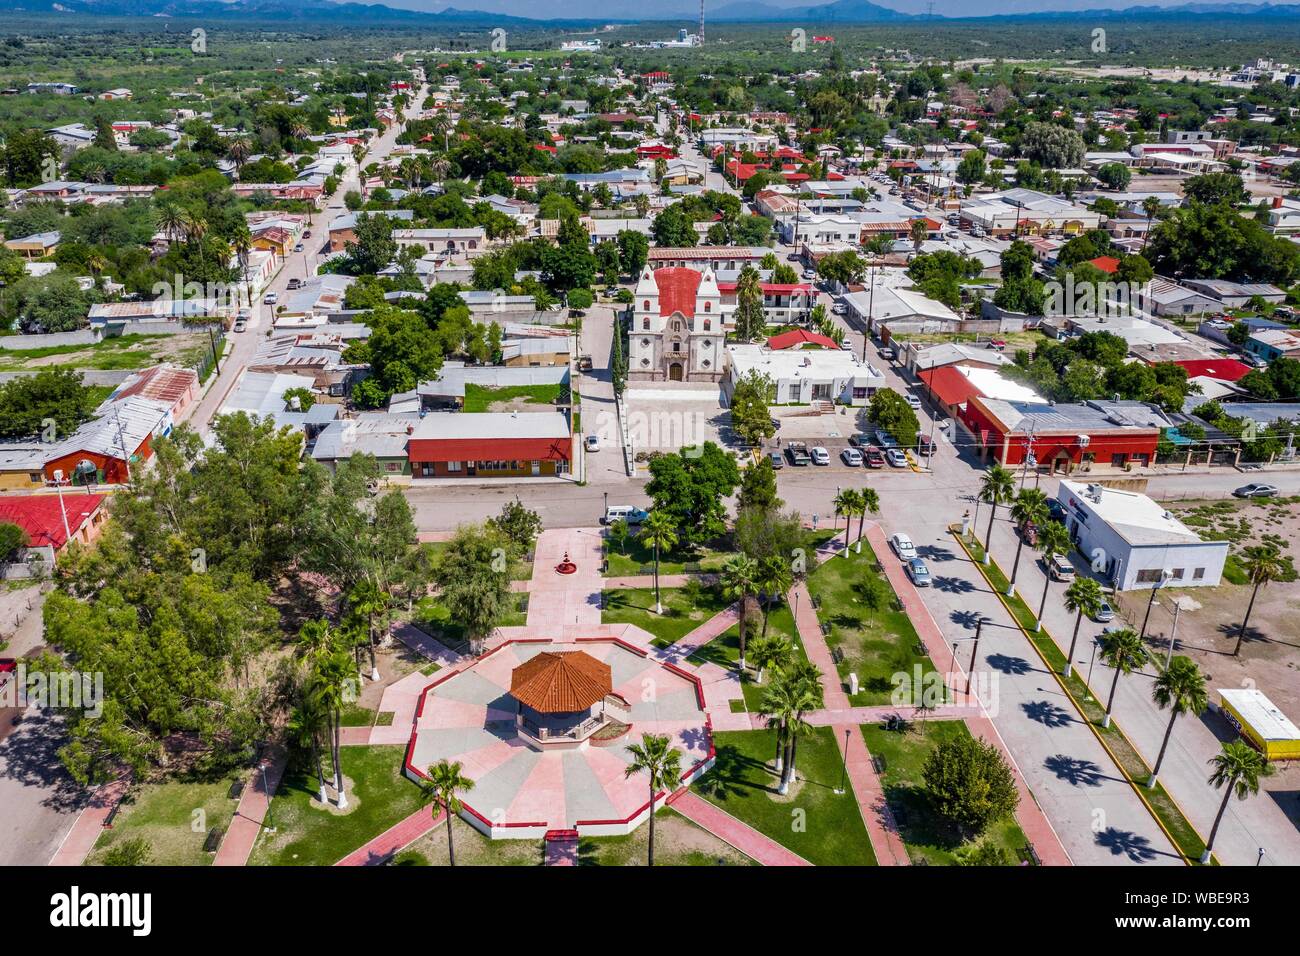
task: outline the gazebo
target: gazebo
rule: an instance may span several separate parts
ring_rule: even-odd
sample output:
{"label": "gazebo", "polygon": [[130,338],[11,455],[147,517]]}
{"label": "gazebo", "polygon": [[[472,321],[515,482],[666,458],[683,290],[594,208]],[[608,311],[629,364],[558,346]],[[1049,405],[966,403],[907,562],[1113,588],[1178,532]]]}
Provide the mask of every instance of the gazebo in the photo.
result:
{"label": "gazebo", "polygon": [[511,695],[517,703],[516,727],[521,736],[537,747],[577,746],[610,721],[628,722],[627,702],[612,692],[611,666],[582,651],[540,652],[511,672]]}

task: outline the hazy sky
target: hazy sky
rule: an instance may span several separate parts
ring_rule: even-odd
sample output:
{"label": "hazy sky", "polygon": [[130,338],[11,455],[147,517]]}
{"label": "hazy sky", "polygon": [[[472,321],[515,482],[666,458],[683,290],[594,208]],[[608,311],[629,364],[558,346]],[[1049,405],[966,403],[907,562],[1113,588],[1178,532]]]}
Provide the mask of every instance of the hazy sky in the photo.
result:
{"label": "hazy sky", "polygon": [[[395,7],[431,11],[453,7],[488,11],[542,19],[557,17],[631,19],[646,16],[647,4],[644,0],[500,0],[377,0]],[[973,16],[1013,13],[1028,13],[1049,10],[1089,9],[1179,5],[1190,0],[934,0],[934,13],[951,16]],[[654,11],[653,18],[660,19],[689,14],[693,18],[698,13],[698,0],[655,0],[650,6]],[[927,12],[927,0],[870,0],[875,3],[903,12],[918,14]],[[816,5],[830,0],[756,0],[759,4],[780,8]],[[736,5],[739,0],[706,0],[706,11]]]}

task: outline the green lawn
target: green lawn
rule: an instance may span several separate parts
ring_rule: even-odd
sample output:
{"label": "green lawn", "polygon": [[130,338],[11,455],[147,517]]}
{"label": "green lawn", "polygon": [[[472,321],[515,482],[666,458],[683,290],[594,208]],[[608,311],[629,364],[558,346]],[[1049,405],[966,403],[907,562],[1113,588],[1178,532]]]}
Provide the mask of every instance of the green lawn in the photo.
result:
{"label": "green lawn", "polygon": [[[437,597],[429,596],[421,599],[416,605],[412,621],[424,631],[453,649],[465,642],[464,626],[452,616],[452,612]],[[507,599],[508,610],[501,616],[497,626],[520,626],[526,623],[526,619],[529,596],[528,592],[511,592]]]}
{"label": "green lawn", "polygon": [[420,808],[421,803],[419,787],[401,775],[404,746],[351,746],[341,748],[341,764],[348,786],[349,811],[341,814],[316,802],[317,784],[314,767],[304,765],[288,771],[271,805],[269,825],[278,828],[276,834],[261,833],[249,863],[256,865],[331,865]]}
{"label": "green lawn", "polygon": [[702,796],[815,865],[874,865],[876,860],[851,786],[842,795],[833,793],[842,780],[842,753],[833,728],[821,727],[799,740],[796,768],[802,778],[784,798],[775,793],[780,779],[770,770],[775,750],[775,732],[766,731],[714,732],[717,755],[714,767],[692,786]]}
{"label": "green lawn", "polygon": [[[733,670],[739,662],[739,625],[738,623],[688,657],[688,662],[696,665],[711,663]],[[768,633],[781,635],[791,640],[797,658],[806,660],[806,653],[797,635],[792,612],[788,606],[782,605],[773,608],[769,616]],[[756,713],[761,710],[761,700],[767,684],[756,684],[757,674],[752,668],[748,668],[742,680],[745,710]],[[751,641],[761,633],[762,625],[761,615],[754,615],[748,623]]]}
{"label": "green lawn", "polygon": [[721,596],[717,587],[705,587],[695,582],[681,588],[661,588],[663,614],[655,614],[654,588],[620,588],[603,591],[602,623],[629,623],[640,627],[654,636],[656,646],[665,647],[675,642],[725,608],[728,604]]}
{"label": "green lawn", "polygon": [[[850,697],[853,706],[889,704],[895,687],[894,674],[914,675],[918,664],[924,676],[936,669],[921,647],[918,636],[906,612],[898,609],[897,598],[883,573],[875,571],[876,557],[864,539],[861,555],[851,551],[848,558],[836,557],[824,561],[809,577],[809,592],[820,602],[819,621],[832,625],[827,645],[841,650],[845,658],[836,666],[840,676],[846,680],[851,671],[859,678],[859,693]],[[877,608],[873,610],[868,606],[873,592],[877,598]],[[862,582],[870,578],[877,580],[873,590]]]}
{"label": "green lawn", "polygon": [[[654,561],[653,548],[647,547],[644,542],[635,537],[635,527],[625,541],[617,542],[607,539],[605,543],[606,557],[608,562],[607,577],[624,577],[653,572],[641,570],[645,568],[652,569]],[[660,574],[684,574],[688,569],[692,571],[716,571],[732,556],[733,552],[705,546],[693,549],[679,546],[675,551],[660,555]]]}
{"label": "green lawn", "polygon": [[[922,768],[929,754],[943,741],[969,736],[969,731],[963,721],[921,721],[907,732],[887,731],[877,725],[865,725],[861,728],[869,753],[884,760],[887,766],[881,776],[887,802],[894,813],[910,858],[914,861],[924,860],[928,865],[952,865],[956,863],[955,853],[965,842],[957,832],[932,810],[923,785]],[[980,839],[992,842],[1004,849],[1012,862],[1018,862],[1018,852],[1029,843],[1014,818],[1008,818],[990,826]]]}
{"label": "green lawn", "polygon": [[[457,866],[540,866],[544,861],[544,849],[542,840],[492,840],[456,816],[453,821],[453,838],[455,846]],[[449,866],[446,826],[439,826],[394,857],[393,866]]]}
{"label": "green lawn", "polygon": [[123,803],[112,828],[103,830],[87,860],[87,865],[96,865],[107,849],[131,839],[145,839],[152,852],[149,865],[170,866],[207,866],[215,855],[202,850],[210,827],[228,828],[239,801],[228,796],[231,783],[242,776],[229,774],[208,779],[149,784],[137,786]]}
{"label": "green lawn", "polygon": [[466,384],[463,408],[463,412],[486,412],[494,403],[511,401],[522,397],[528,404],[534,404],[554,406],[556,401],[566,389],[560,384],[517,386],[490,388],[473,384]]}
{"label": "green lawn", "polygon": [[[665,807],[656,811],[656,843],[655,866],[757,866],[753,860],[670,808]],[[649,823],[644,823],[630,834],[622,836],[580,839],[578,850],[578,866],[645,866],[647,862],[649,834]]]}

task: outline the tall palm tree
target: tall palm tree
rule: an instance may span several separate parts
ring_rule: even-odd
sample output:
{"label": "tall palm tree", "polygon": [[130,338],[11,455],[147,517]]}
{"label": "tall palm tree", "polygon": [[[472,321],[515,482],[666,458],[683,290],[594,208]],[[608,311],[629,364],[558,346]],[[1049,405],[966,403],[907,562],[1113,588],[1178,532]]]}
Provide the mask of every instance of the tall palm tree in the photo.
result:
{"label": "tall palm tree", "polygon": [[318,800],[323,806],[327,801],[326,785],[324,775],[322,750],[320,744],[320,734],[327,724],[327,716],[322,708],[318,697],[310,692],[305,692],[299,704],[291,713],[287,726],[290,738],[297,747],[309,748],[317,771],[318,781]]}
{"label": "tall palm tree", "polygon": [[852,517],[856,514],[861,501],[861,493],[854,489],[845,489],[836,496],[835,502],[837,510],[842,509],[846,517],[846,525],[843,552],[843,557],[847,558],[849,553],[851,525]]}
{"label": "tall palm tree", "polygon": [[844,515],[846,520],[845,543],[845,553],[847,557],[848,542],[854,498],[857,493],[854,489],[840,489],[833,500],[834,513],[836,517],[835,529],[838,534],[838,520],[840,515]]}
{"label": "tall palm tree", "polygon": [[252,154],[252,146],[248,138],[242,136],[231,139],[227,145],[227,155],[234,164],[238,173],[242,171],[244,165]]}
{"label": "tall palm tree", "polygon": [[1246,612],[1239,630],[1233,656],[1238,656],[1241,648],[1245,633],[1253,608],[1260,587],[1278,578],[1283,571],[1283,567],[1278,549],[1273,545],[1258,545],[1245,549],[1243,565],[1253,586],[1252,594]]}
{"label": "tall palm tree", "polygon": [[461,763],[444,760],[427,767],[427,777],[421,786],[422,801],[433,806],[432,813],[445,812],[450,866],[455,866],[453,827],[453,818],[461,812],[463,806],[457,794],[471,791],[475,785],[473,780],[463,775]]}
{"label": "tall palm tree", "polygon": [[655,510],[646,517],[637,536],[654,550],[654,583],[656,604],[655,608],[656,614],[662,614],[662,608],[659,579],[660,551],[670,551],[678,544],[678,537],[673,519],[666,511]]}
{"label": "tall palm tree", "polygon": [[371,681],[379,681],[379,675],[377,668],[375,632],[375,615],[383,615],[388,609],[390,595],[384,591],[369,577],[359,580],[349,595],[349,602],[354,613],[365,618],[371,668]]}
{"label": "tall palm tree", "polygon": [[1014,594],[1016,579],[1025,541],[1025,530],[1027,525],[1032,523],[1036,528],[1040,528],[1048,521],[1047,494],[1038,488],[1020,489],[1010,511],[1013,520],[1020,530],[1013,566],[1006,591],[1008,598]]}
{"label": "tall palm tree", "polygon": [[824,704],[824,691],[821,681],[821,672],[815,665],[805,659],[799,659],[792,662],[783,678],[793,686],[795,711],[787,727],[787,755],[784,768],[788,781],[795,780],[798,737],[811,733],[812,727],[804,719],[808,712],[822,708]]}
{"label": "tall palm tree", "polygon": [[173,203],[163,203],[158,208],[158,228],[167,238],[170,244],[176,242],[184,233],[186,221],[186,214],[183,208]]}
{"label": "tall palm tree", "polygon": [[1155,196],[1148,196],[1142,202],[1141,206],[1147,217],[1147,229],[1144,234],[1143,241],[1141,249],[1144,254],[1151,229],[1151,224],[1154,217],[1161,207],[1161,201]]}
{"label": "tall palm tree", "polygon": [[762,684],[765,671],[769,669],[780,669],[787,665],[793,654],[793,648],[789,640],[782,636],[775,635],[761,635],[754,640],[750,650],[752,664],[757,668],[757,683]]}
{"label": "tall palm tree", "polygon": [[1204,677],[1196,664],[1191,658],[1181,655],[1172,658],[1167,668],[1157,677],[1152,690],[1153,701],[1162,709],[1170,709],[1170,717],[1155,764],[1147,784],[1148,788],[1154,789],[1175,721],[1179,715],[1185,713],[1200,714],[1209,706]]}
{"label": "tall palm tree", "polygon": [[1243,741],[1238,740],[1222,744],[1221,752],[1209,761],[1214,769],[1208,781],[1215,789],[1224,788],[1224,797],[1216,816],[1200,862],[1205,865],[1210,862],[1214,844],[1223,814],[1230,798],[1234,793],[1240,801],[1258,793],[1260,780],[1273,774],[1273,768],[1259,752]]}
{"label": "tall palm tree", "polygon": [[744,554],[736,554],[724,565],[721,572],[721,586],[725,599],[739,602],[739,672],[743,674],[746,667],[747,617],[748,599],[756,593],[759,570],[758,562]]}
{"label": "tall palm tree", "polygon": [[778,554],[764,558],[760,563],[758,584],[764,595],[762,636],[767,635],[770,612],[774,598],[785,595],[793,584],[793,575],[789,563]]}
{"label": "tall palm tree", "polygon": [[348,689],[354,679],[355,672],[351,656],[346,649],[336,645],[325,650],[316,658],[311,691],[317,695],[331,722],[332,738],[331,751],[339,809],[344,809],[348,806],[341,767],[341,711],[349,696]]}
{"label": "tall palm tree", "polygon": [[913,244],[914,252],[919,254],[922,246],[928,237],[928,227],[925,218],[918,218],[913,220],[909,229],[909,236]]}
{"label": "tall palm tree", "polygon": [[1111,722],[1111,714],[1120,676],[1139,669],[1148,661],[1148,653],[1145,645],[1135,630],[1125,628],[1102,635],[1100,646],[1100,655],[1103,661],[1114,670],[1112,684],[1106,705],[1102,726],[1108,728]]}
{"label": "tall palm tree", "polygon": [[994,464],[981,480],[979,498],[990,505],[989,523],[986,537],[984,563],[988,565],[991,560],[991,537],[997,506],[1011,500],[1014,490],[1014,477],[1011,472],[1000,464]]}
{"label": "tall palm tree", "polygon": [[681,782],[681,751],[670,746],[670,738],[665,735],[643,734],[641,744],[628,744],[627,749],[633,758],[625,770],[625,779],[642,772],[647,775],[650,793],[648,858],[647,865],[654,866],[655,800],[661,791],[671,793],[679,787]]}
{"label": "tall palm tree", "polygon": [[768,728],[776,732],[774,767],[776,773],[780,774],[780,793],[785,794],[788,788],[785,772],[785,760],[788,748],[787,744],[788,728],[798,711],[799,688],[793,682],[783,679],[779,670],[770,686],[764,691],[760,703],[760,715],[765,721]]}
{"label": "tall palm tree", "polygon": [[[251,308],[251,292],[248,281],[248,266],[253,246],[252,236],[246,222],[240,221],[235,225],[230,238],[231,247],[236,254],[240,267],[241,284],[244,290],[249,305]],[[236,295],[236,305],[238,305],[238,295]]]}
{"label": "tall palm tree", "polygon": [[855,543],[855,553],[861,554],[862,540],[864,531],[865,517],[866,513],[878,514],[880,509],[879,493],[873,488],[867,487],[858,492],[858,499],[856,511],[859,521],[858,532]]}
{"label": "tall palm tree", "polygon": [[1076,621],[1069,650],[1066,657],[1063,675],[1068,678],[1072,671],[1072,663],[1083,615],[1093,616],[1098,612],[1103,598],[1100,584],[1093,578],[1079,577],[1067,588],[1065,598],[1065,608],[1076,615]]}
{"label": "tall palm tree", "polygon": [[1041,630],[1043,616],[1052,578],[1051,567],[1054,559],[1068,554],[1073,545],[1066,527],[1058,522],[1049,520],[1040,527],[1037,548],[1043,556],[1045,566],[1044,585],[1034,628],[1035,632]]}

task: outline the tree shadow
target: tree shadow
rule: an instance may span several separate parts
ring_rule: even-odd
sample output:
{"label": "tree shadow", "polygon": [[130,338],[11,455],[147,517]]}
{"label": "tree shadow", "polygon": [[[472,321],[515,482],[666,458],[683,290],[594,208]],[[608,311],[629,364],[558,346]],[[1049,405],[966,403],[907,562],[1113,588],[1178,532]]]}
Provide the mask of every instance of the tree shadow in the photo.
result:
{"label": "tree shadow", "polygon": [[756,789],[771,794],[777,793],[776,777],[772,773],[767,763],[745,754],[734,746],[723,744],[716,749],[714,766],[693,784],[696,789],[716,800],[725,802],[730,796],[741,797]]}
{"label": "tree shadow", "polygon": [[1123,831],[1110,827],[1096,835],[1097,844],[1109,850],[1113,856],[1127,856],[1130,861],[1137,863],[1148,863],[1157,856],[1157,852],[1152,848],[1147,838],[1129,831]]}
{"label": "tree shadow", "polygon": [[1030,663],[1023,658],[999,654],[987,655],[986,661],[992,669],[1009,676],[1021,676],[1034,670]]}
{"label": "tree shadow", "polygon": [[978,590],[974,584],[966,579],[953,576],[938,576],[933,579],[933,586],[938,590],[946,593],[967,594]]}
{"label": "tree shadow", "polygon": [[970,610],[951,611],[950,618],[954,623],[967,630],[974,630],[982,616],[979,612]]}
{"label": "tree shadow", "polygon": [[62,764],[57,751],[67,742],[63,720],[54,712],[32,708],[20,713],[15,709],[3,711],[0,719],[17,719],[17,724],[0,745],[0,776],[16,781],[24,786],[39,788],[47,792],[41,799],[41,805],[62,813],[76,812],[84,807],[90,796],[89,791],[74,780]]}
{"label": "tree shadow", "polygon": [[1066,726],[1073,722],[1073,718],[1069,711],[1049,701],[1029,701],[1021,704],[1021,708],[1030,719],[1052,729]]}
{"label": "tree shadow", "polygon": [[922,545],[917,548],[918,555],[928,561],[935,562],[942,562],[954,560],[955,556],[954,552],[949,548],[936,545]]}

